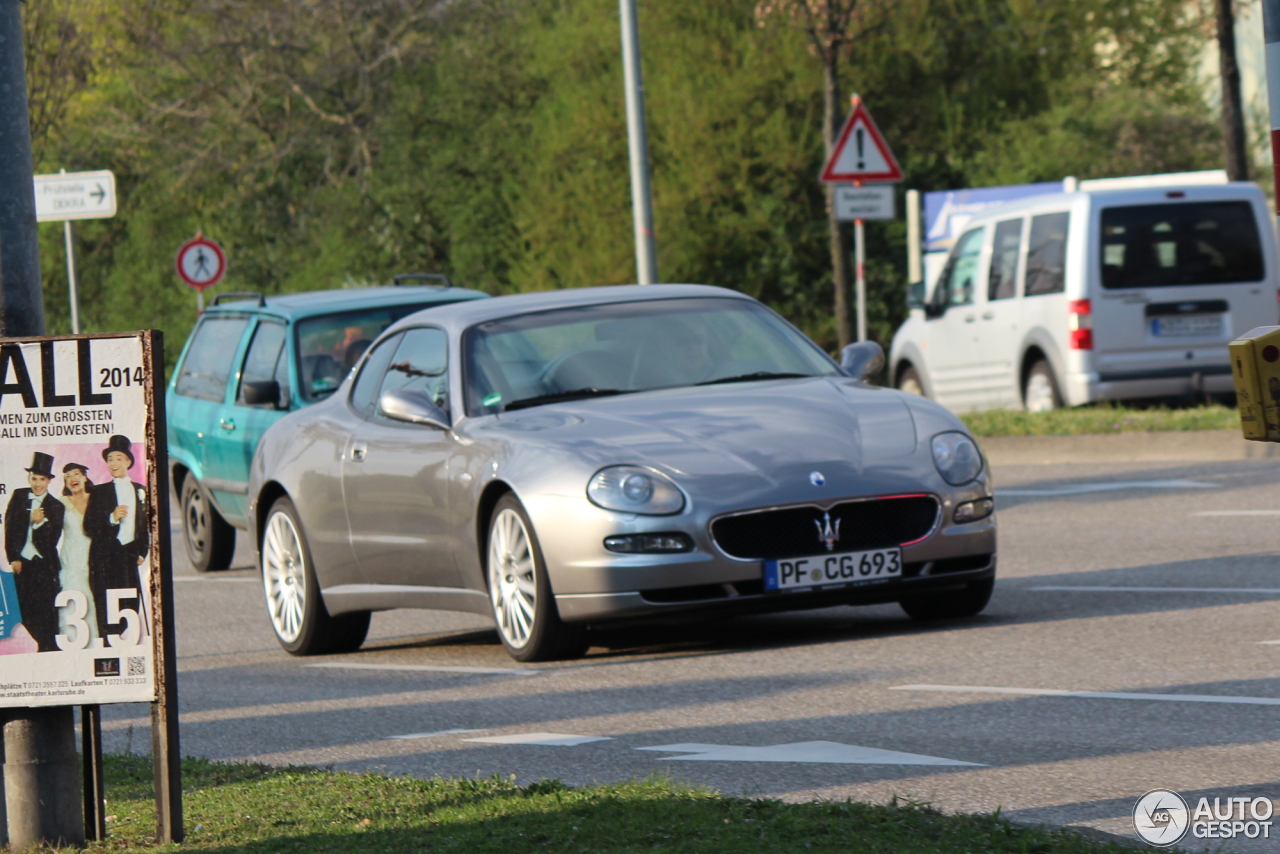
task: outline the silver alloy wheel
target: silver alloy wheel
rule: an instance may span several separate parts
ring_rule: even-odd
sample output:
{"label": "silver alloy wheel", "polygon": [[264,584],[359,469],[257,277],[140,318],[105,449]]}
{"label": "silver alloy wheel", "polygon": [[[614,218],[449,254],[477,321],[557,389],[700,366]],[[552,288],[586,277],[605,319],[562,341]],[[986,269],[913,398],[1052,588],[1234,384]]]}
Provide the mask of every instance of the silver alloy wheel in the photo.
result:
{"label": "silver alloy wheel", "polygon": [[1048,412],[1056,409],[1055,393],[1050,378],[1043,372],[1033,370],[1028,378],[1025,391],[1025,409],[1030,412]]}
{"label": "silver alloy wheel", "polygon": [[183,495],[184,517],[184,531],[190,555],[203,555],[211,545],[211,528],[209,518],[209,505],[203,491],[189,476],[184,485]]}
{"label": "silver alloy wheel", "polygon": [[295,643],[302,632],[306,607],[306,568],[300,536],[292,518],[284,511],[275,511],[267,520],[262,554],[264,591],[269,614],[274,628],[280,639],[286,643]]}
{"label": "silver alloy wheel", "polygon": [[494,518],[489,535],[488,566],[490,595],[495,619],[504,638],[511,647],[518,649],[528,644],[533,627],[537,600],[537,588],[533,551],[529,534],[520,515],[513,509],[505,508]]}

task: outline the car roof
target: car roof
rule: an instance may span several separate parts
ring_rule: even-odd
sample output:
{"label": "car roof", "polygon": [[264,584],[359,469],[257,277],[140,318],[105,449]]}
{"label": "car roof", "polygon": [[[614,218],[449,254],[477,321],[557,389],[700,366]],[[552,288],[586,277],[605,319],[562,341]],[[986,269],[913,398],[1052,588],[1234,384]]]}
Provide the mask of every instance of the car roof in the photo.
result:
{"label": "car roof", "polygon": [[379,308],[420,303],[448,303],[485,299],[487,294],[472,289],[425,286],[377,286],[301,292],[263,297],[266,305],[259,305],[251,298],[226,302],[207,308],[205,314],[252,312],[279,317],[289,320],[365,308]]}
{"label": "car roof", "polygon": [[661,285],[622,285],[591,287],[532,292],[495,297],[487,300],[454,304],[431,309],[430,314],[416,313],[401,320],[388,329],[387,334],[404,327],[414,326],[429,318],[432,323],[460,331],[476,324],[508,317],[544,311],[582,306],[652,300],[699,298],[729,298],[755,302],[751,297],[730,289],[705,285],[665,284]]}
{"label": "car roof", "polygon": [[1261,189],[1253,182],[1232,182],[1227,184],[1175,185],[1134,188],[1105,189],[1041,194],[1003,203],[986,208],[974,215],[965,225],[965,230],[1002,218],[1045,210],[1065,211],[1081,203],[1091,203],[1096,207],[1169,203],[1174,204],[1202,201],[1264,200]]}

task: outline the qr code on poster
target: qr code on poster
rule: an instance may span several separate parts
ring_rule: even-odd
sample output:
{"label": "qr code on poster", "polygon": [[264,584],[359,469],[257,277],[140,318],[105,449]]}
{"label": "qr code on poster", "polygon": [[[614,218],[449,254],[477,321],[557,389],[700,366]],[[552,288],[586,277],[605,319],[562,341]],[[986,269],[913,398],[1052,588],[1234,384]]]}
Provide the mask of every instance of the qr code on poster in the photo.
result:
{"label": "qr code on poster", "polygon": [[146,657],[138,656],[140,657],[128,657],[127,662],[127,676],[144,676],[146,673]]}

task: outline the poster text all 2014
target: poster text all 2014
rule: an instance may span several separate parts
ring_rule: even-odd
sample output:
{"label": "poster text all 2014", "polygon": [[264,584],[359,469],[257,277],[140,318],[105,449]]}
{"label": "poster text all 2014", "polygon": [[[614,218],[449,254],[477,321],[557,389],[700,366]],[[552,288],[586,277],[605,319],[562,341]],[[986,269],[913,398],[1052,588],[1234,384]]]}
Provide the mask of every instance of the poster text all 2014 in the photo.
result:
{"label": "poster text all 2014", "polygon": [[[24,408],[96,407],[113,404],[113,395],[109,392],[94,392],[95,376],[100,374],[98,388],[143,386],[146,378],[141,367],[130,369],[102,368],[95,372],[92,361],[91,340],[79,338],[76,343],[76,386],[79,394],[58,394],[58,378],[53,341],[40,341],[40,393],[39,398],[21,344],[0,344],[0,407],[4,406],[6,398],[10,395],[19,397]],[[76,434],[41,434],[46,435],[96,435],[97,431]]]}

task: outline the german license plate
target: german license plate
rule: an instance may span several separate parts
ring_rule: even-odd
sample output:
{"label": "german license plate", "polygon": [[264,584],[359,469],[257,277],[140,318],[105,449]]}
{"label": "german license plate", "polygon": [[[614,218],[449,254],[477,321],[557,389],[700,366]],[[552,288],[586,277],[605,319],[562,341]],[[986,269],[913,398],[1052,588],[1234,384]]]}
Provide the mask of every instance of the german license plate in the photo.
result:
{"label": "german license plate", "polygon": [[1222,316],[1217,314],[1174,316],[1151,318],[1151,334],[1156,337],[1208,337],[1221,336],[1223,328]]}
{"label": "german license plate", "polygon": [[902,577],[902,565],[900,549],[895,548],[871,551],[834,554],[792,559],[764,561],[764,585],[766,592],[818,586],[857,583],[870,583]]}

